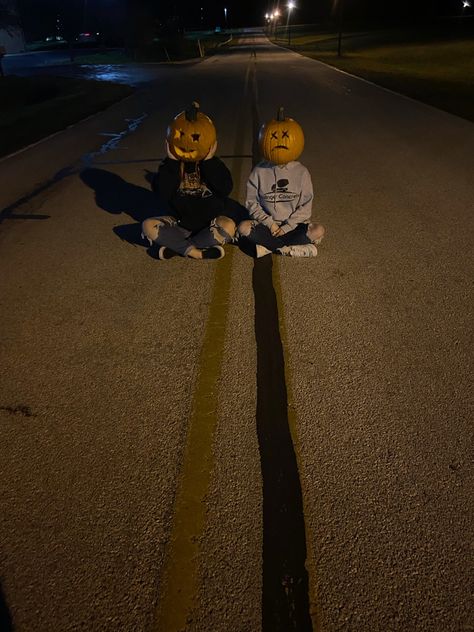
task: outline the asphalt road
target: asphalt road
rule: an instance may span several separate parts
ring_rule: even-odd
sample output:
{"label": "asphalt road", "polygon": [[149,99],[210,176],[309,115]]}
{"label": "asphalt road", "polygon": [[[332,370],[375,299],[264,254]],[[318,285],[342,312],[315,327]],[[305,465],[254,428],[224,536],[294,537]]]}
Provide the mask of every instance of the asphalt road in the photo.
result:
{"label": "asphalt road", "polygon": [[[204,410],[213,423],[198,429],[210,456],[184,486],[206,479],[202,523],[193,541],[196,553],[188,563],[197,580],[188,595],[192,606],[181,629],[194,632],[259,632],[262,628],[262,598],[268,578],[263,543],[272,526],[265,504],[272,472],[288,465],[267,426],[270,456],[261,433],[259,411],[278,395],[261,387],[266,357],[274,354],[264,339],[266,319],[279,319],[289,413],[304,507],[310,609],[314,631],[397,632],[456,632],[474,630],[472,595],[472,283],[473,275],[472,164],[474,125],[251,37],[241,46],[197,64],[162,68],[158,81],[112,109],[14,157],[1,161],[0,222],[1,275],[0,280],[0,494],[0,614],[3,626],[21,632],[160,630],[161,603],[167,593],[177,528],[173,517],[179,503],[186,463],[196,464],[185,438]],[[234,198],[244,200],[245,182],[255,156],[254,130],[282,104],[306,131],[306,148],[301,160],[311,171],[316,193],[313,217],[327,225],[327,237],[314,260],[275,259],[264,269],[232,245],[222,261],[155,260],[137,240],[137,222],[157,207],[145,177],[163,153],[163,138],[169,118],[195,98],[217,123],[220,154],[234,173]],[[267,622],[262,629],[289,630]],[[269,476],[262,482],[261,458]],[[274,291],[278,312],[271,312]]]}

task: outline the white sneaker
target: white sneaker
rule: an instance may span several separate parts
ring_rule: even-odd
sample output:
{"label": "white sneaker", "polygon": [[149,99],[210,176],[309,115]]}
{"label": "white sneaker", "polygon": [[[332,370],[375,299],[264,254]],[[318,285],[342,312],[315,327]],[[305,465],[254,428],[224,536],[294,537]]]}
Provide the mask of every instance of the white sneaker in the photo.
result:
{"label": "white sneaker", "polygon": [[277,250],[281,255],[293,257],[317,257],[317,247],[313,244],[306,244],[304,245],[285,246]]}
{"label": "white sneaker", "polygon": [[256,258],[259,258],[269,254],[271,254],[272,251],[263,246],[264,245],[257,244],[256,247]]}

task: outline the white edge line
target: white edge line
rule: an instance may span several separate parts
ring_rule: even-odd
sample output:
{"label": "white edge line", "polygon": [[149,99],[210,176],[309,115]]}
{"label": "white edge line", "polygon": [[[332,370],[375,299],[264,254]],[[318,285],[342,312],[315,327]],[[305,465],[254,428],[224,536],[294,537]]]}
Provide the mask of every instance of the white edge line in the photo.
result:
{"label": "white edge line", "polygon": [[269,40],[273,44],[284,50],[295,54],[303,58],[317,63],[353,78],[359,80],[384,91],[412,102],[420,106],[426,107],[449,116],[453,116],[466,122],[470,122],[469,120],[459,115],[447,111],[404,94],[400,93],[362,77],[348,72],[317,59],[307,56],[302,53],[293,50],[279,44],[275,44]]}

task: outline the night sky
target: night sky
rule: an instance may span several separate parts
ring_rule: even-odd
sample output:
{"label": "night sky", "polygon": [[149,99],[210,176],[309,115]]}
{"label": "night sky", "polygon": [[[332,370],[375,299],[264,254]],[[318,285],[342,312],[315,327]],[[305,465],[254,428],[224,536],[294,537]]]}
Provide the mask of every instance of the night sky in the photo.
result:
{"label": "night sky", "polygon": [[[123,28],[127,7],[151,15],[157,28],[161,25],[166,24],[173,16],[177,16],[182,26],[187,28],[224,26],[224,7],[227,7],[228,27],[263,25],[265,12],[271,12],[279,4],[281,10],[285,8],[286,2],[272,2],[268,0],[190,0],[159,2],[155,0],[17,0],[21,13],[24,27],[29,39],[36,39],[55,32],[57,16],[60,17],[62,29],[80,32],[85,29],[118,32]],[[296,0],[297,7],[293,12],[294,23],[310,23],[331,18],[334,14],[338,2],[343,2],[345,17],[350,19],[395,21],[401,17],[426,17],[438,15],[462,15],[462,0],[398,0],[394,2],[383,0]]]}

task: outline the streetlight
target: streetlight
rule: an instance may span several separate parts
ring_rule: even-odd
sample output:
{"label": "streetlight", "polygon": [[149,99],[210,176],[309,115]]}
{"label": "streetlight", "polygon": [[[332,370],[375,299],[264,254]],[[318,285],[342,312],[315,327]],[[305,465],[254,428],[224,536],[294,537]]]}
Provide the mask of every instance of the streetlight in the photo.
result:
{"label": "streetlight", "polygon": [[280,14],[279,10],[277,8],[272,15],[274,20],[274,27],[273,29],[274,37],[276,40],[276,33],[278,21]]}
{"label": "streetlight", "polygon": [[342,42],[343,21],[344,11],[344,0],[335,0],[339,2],[338,11],[338,50],[337,54],[339,58],[341,56]]}
{"label": "streetlight", "polygon": [[86,32],[87,30],[87,18],[88,4],[88,0],[84,0],[83,5],[83,32]]}
{"label": "streetlight", "polygon": [[225,28],[227,31],[227,7],[224,7],[224,12],[225,24]]}
{"label": "streetlight", "polygon": [[274,29],[274,24],[273,22],[275,18],[274,13],[272,13],[268,15],[268,21],[267,19],[268,27],[268,36],[272,37],[273,27]]}
{"label": "streetlight", "polygon": [[290,0],[290,1],[287,6],[288,10],[287,28],[288,30],[288,47],[290,47],[291,43],[291,11],[296,7],[295,3]]}

